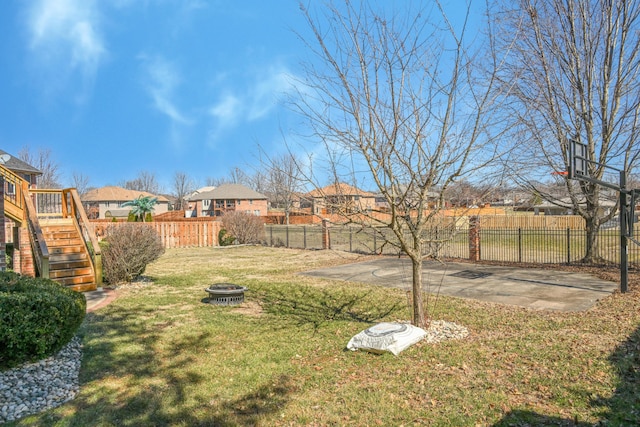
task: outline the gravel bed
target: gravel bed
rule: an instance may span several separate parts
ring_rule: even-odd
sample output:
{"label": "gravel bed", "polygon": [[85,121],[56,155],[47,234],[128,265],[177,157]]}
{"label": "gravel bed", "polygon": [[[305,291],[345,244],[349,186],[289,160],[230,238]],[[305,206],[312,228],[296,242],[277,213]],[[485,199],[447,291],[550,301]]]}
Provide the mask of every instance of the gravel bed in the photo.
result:
{"label": "gravel bed", "polygon": [[430,321],[429,327],[424,330],[428,333],[427,334],[424,339],[425,342],[430,343],[435,343],[446,340],[465,339],[469,334],[468,330],[466,327],[458,325],[454,323],[441,320]]}
{"label": "gravel bed", "polygon": [[82,356],[81,339],[75,337],[55,355],[37,362],[28,364],[15,368],[0,373],[0,423],[16,420],[23,417],[56,407],[74,398],[79,390],[79,373]]}

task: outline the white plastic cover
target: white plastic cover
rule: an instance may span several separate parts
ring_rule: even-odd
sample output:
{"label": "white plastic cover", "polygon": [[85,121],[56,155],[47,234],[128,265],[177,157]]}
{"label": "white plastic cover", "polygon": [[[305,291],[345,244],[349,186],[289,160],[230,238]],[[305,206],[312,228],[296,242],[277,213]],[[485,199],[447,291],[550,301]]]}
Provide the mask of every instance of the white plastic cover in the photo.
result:
{"label": "white plastic cover", "polygon": [[376,353],[380,353],[387,351],[397,355],[410,346],[420,341],[427,335],[426,331],[422,329],[409,324],[383,322],[375,325],[359,333],[350,339],[347,345],[348,349],[354,351],[360,349]]}

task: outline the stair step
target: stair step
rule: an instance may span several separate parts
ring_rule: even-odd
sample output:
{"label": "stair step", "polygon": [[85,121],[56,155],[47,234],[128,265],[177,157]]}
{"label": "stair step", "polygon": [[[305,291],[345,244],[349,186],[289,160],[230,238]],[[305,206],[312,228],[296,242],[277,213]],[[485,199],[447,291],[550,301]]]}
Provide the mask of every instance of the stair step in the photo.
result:
{"label": "stair step", "polygon": [[84,246],[83,242],[79,237],[71,238],[57,238],[51,239],[45,237],[45,241],[47,242],[47,246],[50,248],[65,246]]}
{"label": "stair step", "polygon": [[90,266],[89,267],[85,267],[65,269],[51,269],[50,267],[49,276],[50,278],[55,280],[68,278],[73,277],[90,275],[92,278],[92,270]]}
{"label": "stair step", "polygon": [[59,253],[51,254],[49,260],[50,264],[60,262],[71,262],[84,260],[88,260],[88,255],[83,252],[76,252],[74,253]]}
{"label": "stair step", "polygon": [[82,285],[92,283],[95,281],[93,275],[83,275],[81,276],[77,276],[60,278],[54,279],[54,280],[62,285],[68,286],[71,285]]}
{"label": "stair step", "polygon": [[52,259],[50,258],[49,262],[50,270],[62,270],[66,269],[79,268],[90,267],[91,264],[86,256],[84,258],[76,260],[64,260]]}
{"label": "stair step", "polygon": [[93,282],[89,283],[77,285],[70,285],[66,287],[70,289],[71,289],[77,292],[81,292],[92,291],[97,289],[97,285]]}
{"label": "stair step", "polygon": [[75,224],[73,218],[41,218],[39,220],[41,227],[57,226],[66,225],[71,225]]}
{"label": "stair step", "polygon": [[55,239],[76,238],[80,238],[79,233],[75,230],[64,230],[60,231],[56,230],[49,230],[43,229],[43,235],[48,239]]}
{"label": "stair step", "polygon": [[76,245],[71,246],[49,247],[49,253],[54,255],[65,254],[83,253],[83,247]]}

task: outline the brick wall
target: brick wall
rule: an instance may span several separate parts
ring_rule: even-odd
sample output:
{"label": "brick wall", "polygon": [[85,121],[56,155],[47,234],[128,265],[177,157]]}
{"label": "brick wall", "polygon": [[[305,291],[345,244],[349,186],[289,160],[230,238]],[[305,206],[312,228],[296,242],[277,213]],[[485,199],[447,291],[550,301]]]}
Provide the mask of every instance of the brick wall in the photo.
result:
{"label": "brick wall", "polygon": [[472,261],[480,261],[481,257],[480,229],[480,217],[476,216],[470,216],[469,219],[469,259]]}
{"label": "brick wall", "polygon": [[5,225],[4,202],[4,179],[0,176],[0,271],[6,271],[6,236]]}

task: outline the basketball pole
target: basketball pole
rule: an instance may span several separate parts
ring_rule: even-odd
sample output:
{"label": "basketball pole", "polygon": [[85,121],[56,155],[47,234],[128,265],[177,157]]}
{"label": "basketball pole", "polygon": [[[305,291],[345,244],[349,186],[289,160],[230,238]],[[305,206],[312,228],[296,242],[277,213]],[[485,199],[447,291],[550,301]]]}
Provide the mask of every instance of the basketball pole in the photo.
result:
{"label": "basketball pole", "polygon": [[[633,242],[638,243],[630,234],[633,229],[633,222],[635,219],[635,202],[629,214],[629,203],[628,195],[632,194],[632,201],[635,201],[635,196],[638,190],[629,191],[626,187],[626,170],[622,170],[588,159],[586,146],[573,138],[568,145],[568,170],[567,178],[580,180],[589,182],[618,191],[619,195],[620,251],[620,292],[624,293],[628,292],[628,273],[629,269],[628,258],[628,244],[630,237]],[[588,174],[587,164],[591,164],[602,167],[619,171],[619,185],[612,184],[607,182],[592,178]]]}
{"label": "basketball pole", "polygon": [[628,204],[626,186],[626,171],[620,171],[619,207],[620,235],[620,286],[620,292],[625,294],[628,290],[628,211]]}

